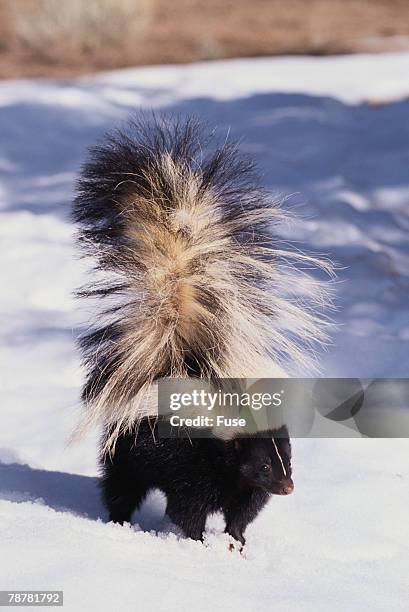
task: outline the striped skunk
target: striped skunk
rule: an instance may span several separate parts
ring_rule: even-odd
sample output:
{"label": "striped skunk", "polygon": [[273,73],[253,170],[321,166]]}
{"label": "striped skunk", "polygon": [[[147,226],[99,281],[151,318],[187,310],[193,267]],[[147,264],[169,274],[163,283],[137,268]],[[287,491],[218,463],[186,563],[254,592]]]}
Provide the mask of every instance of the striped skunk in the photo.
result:
{"label": "striped skunk", "polygon": [[120,523],[129,522],[133,511],[139,506],[150,489],[157,488],[163,491],[167,498],[166,513],[175,524],[180,527],[186,536],[196,540],[202,540],[207,516],[212,513],[222,510],[226,523],[226,532],[243,545],[245,541],[243,533],[247,526],[257,515],[272,494],[287,495],[293,491],[291,460],[291,447],[286,428],[274,431],[266,438],[266,431],[252,438],[239,436],[229,441],[212,438],[186,440],[181,438],[159,439],[157,422],[152,426],[147,419],[143,419],[139,426],[137,434],[133,431],[119,436],[113,456],[108,453],[103,454],[103,477],[101,481],[104,499],[112,521]]}
{"label": "striped skunk", "polygon": [[243,542],[243,531],[266,501],[269,493],[288,492],[292,489],[289,441],[258,439],[158,441],[155,445],[150,427],[151,416],[157,416],[157,382],[164,377],[205,379],[283,377],[287,361],[305,369],[311,364],[311,346],[326,339],[326,320],[315,311],[328,302],[324,286],[305,273],[305,267],[318,266],[330,272],[330,264],[277,245],[277,226],[287,221],[287,215],[260,185],[252,163],[231,142],[211,147],[215,140],[196,119],[177,120],[154,116],[131,121],[125,129],[111,133],[100,145],[93,148],[79,179],[72,217],[80,227],[78,239],[83,252],[95,260],[95,281],[79,294],[102,301],[97,325],[80,340],[87,374],[82,397],[87,410],[79,432],[100,421],[105,430],[101,452],[104,497],[113,520],[125,521],[150,487],[157,485],[168,494],[168,514],[190,537],[201,538],[207,513],[216,507],[224,509],[229,533]]}

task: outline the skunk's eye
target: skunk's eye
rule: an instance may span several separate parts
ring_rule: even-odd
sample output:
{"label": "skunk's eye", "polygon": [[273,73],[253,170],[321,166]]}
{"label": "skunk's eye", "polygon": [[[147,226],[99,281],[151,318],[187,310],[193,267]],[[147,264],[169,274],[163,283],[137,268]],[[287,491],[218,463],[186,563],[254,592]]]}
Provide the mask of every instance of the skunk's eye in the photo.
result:
{"label": "skunk's eye", "polygon": [[270,471],[270,466],[267,464],[265,464],[261,466],[261,470],[262,472],[266,472]]}

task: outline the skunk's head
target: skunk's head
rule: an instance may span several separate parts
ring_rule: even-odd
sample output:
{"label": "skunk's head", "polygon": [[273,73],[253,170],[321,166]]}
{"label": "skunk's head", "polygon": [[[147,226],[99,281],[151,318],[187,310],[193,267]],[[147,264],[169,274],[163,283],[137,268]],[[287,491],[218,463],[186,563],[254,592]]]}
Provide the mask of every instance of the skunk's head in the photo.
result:
{"label": "skunk's head", "polygon": [[286,495],[291,494],[295,486],[292,479],[291,456],[291,446],[287,429],[283,427],[278,430],[274,430],[270,432],[263,432],[252,438],[240,437],[235,439],[234,446],[238,461],[241,480],[244,485],[260,488],[271,494]]}

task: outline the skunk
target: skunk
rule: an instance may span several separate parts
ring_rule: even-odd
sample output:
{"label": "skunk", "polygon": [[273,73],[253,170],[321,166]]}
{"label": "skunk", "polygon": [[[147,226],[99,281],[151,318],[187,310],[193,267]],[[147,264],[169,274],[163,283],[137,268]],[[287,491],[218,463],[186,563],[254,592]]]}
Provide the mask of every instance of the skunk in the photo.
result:
{"label": "skunk", "polygon": [[235,143],[219,143],[196,118],[176,119],[153,115],[132,120],[122,129],[113,132],[92,149],[79,179],[72,217],[79,226],[78,242],[83,252],[94,259],[95,280],[78,293],[103,301],[97,312],[97,323],[80,341],[87,375],[82,397],[87,409],[79,431],[101,421],[109,435],[104,437],[104,451],[114,452],[118,436],[132,431],[146,417],[157,413],[156,384],[163,377],[208,379],[278,377],[285,376],[287,362],[304,370],[310,366],[313,345],[326,340],[326,319],[316,314],[317,308],[328,303],[325,287],[305,272],[305,267],[318,266],[330,272],[331,264],[278,245],[278,229],[289,217],[262,187],[252,162],[240,153]]}
{"label": "skunk", "polygon": [[190,538],[201,539],[208,513],[223,510],[227,532],[244,545],[243,532],[272,494],[288,494],[294,489],[291,477],[291,448],[286,428],[245,437],[234,433],[229,440],[213,436],[205,439],[158,438],[158,412],[157,383],[164,378],[199,379],[212,383],[225,379],[284,377],[289,362],[301,369],[310,367],[313,344],[325,342],[327,321],[316,308],[328,304],[328,294],[322,283],[311,278],[302,267],[317,266],[331,272],[331,264],[278,245],[279,226],[289,218],[261,185],[251,161],[239,153],[236,143],[219,143],[196,118],[182,119],[152,116],[131,120],[125,127],[110,134],[90,152],[78,182],[72,217],[79,226],[78,241],[83,253],[94,258],[94,280],[78,294],[101,301],[95,324],[80,340],[87,375],[82,397],[87,409],[79,432],[100,421],[103,425],[101,455],[103,496],[112,521],[126,522],[149,490],[157,487],[166,493],[168,515]]}
{"label": "skunk", "polygon": [[107,452],[102,453],[103,476],[101,482],[104,500],[112,521],[120,523],[129,522],[133,511],[139,507],[149,490],[156,488],[163,491],[167,498],[166,514],[180,528],[186,536],[195,540],[202,540],[207,516],[218,511],[223,511],[226,523],[226,532],[243,545],[245,541],[243,534],[248,524],[255,519],[271,494],[288,495],[293,491],[291,460],[291,447],[286,428],[258,434],[251,438],[236,436],[233,440],[225,441],[215,438],[194,438],[190,440],[178,438],[158,439],[158,421],[153,425],[146,418],[141,421],[137,431],[121,434],[118,438],[114,455]]}

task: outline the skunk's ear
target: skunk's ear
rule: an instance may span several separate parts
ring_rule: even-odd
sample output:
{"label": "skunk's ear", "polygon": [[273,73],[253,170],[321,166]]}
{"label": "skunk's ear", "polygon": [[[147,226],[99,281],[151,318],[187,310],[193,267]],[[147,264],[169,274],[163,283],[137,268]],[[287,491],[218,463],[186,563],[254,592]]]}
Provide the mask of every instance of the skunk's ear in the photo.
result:
{"label": "skunk's ear", "polygon": [[275,430],[274,431],[274,437],[277,438],[281,438],[288,439],[289,437],[289,433],[288,429],[286,425],[282,425],[281,427]]}

